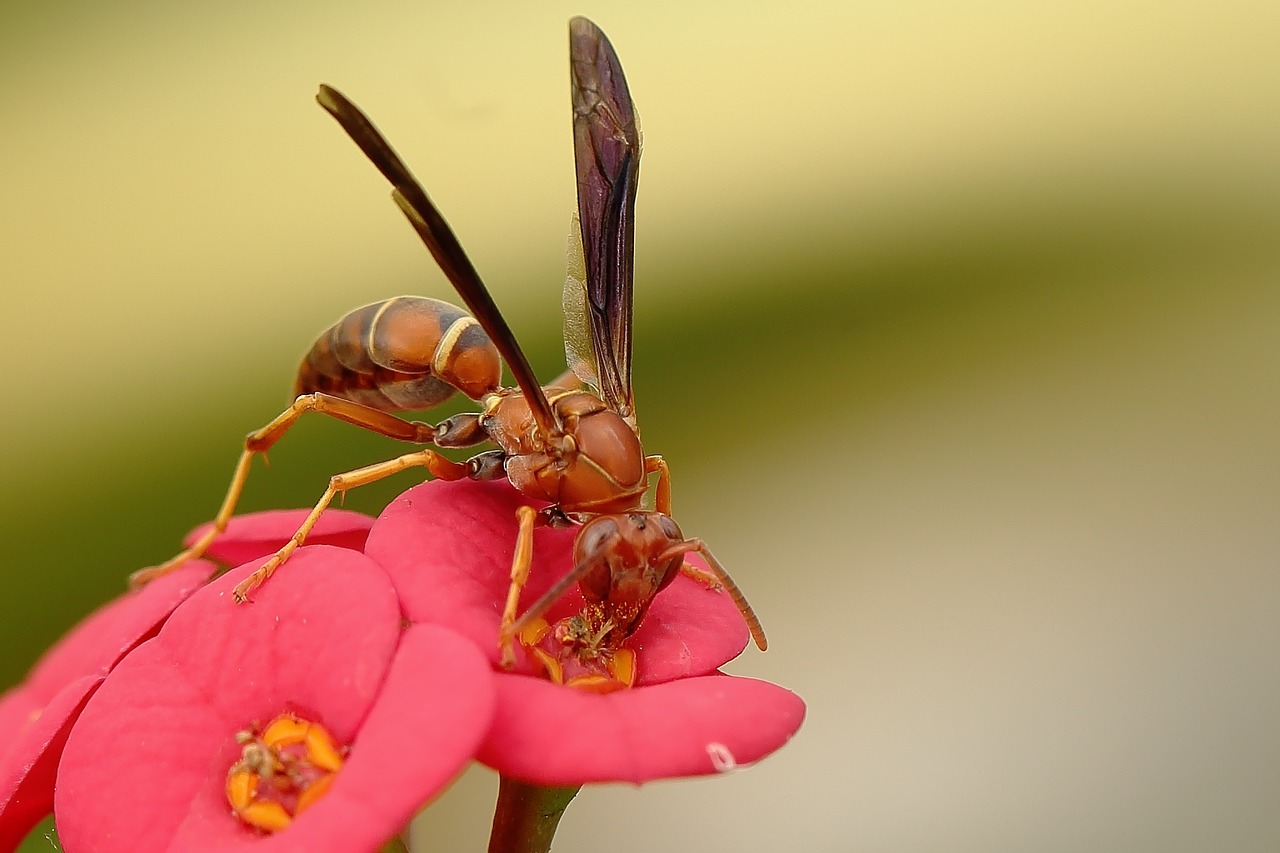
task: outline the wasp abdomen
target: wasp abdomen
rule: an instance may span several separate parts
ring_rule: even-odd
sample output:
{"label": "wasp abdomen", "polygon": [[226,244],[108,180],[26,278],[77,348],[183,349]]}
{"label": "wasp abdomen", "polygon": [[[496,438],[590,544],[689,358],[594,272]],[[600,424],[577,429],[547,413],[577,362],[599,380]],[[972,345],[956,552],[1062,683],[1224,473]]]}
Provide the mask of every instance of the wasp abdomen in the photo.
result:
{"label": "wasp abdomen", "polygon": [[298,368],[294,394],[325,392],[385,411],[424,409],[440,404],[459,390],[476,400],[500,387],[501,363],[495,346],[473,317],[454,305],[426,297],[403,296],[368,305],[350,312],[318,337]]}

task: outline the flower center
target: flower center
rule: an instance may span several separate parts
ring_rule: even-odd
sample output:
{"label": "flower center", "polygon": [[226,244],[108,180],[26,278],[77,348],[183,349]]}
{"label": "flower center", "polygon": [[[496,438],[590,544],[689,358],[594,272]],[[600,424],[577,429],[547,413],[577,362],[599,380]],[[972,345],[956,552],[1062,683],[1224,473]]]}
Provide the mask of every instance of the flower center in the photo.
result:
{"label": "flower center", "polygon": [[619,646],[626,637],[618,638],[614,621],[602,609],[589,606],[579,614],[565,618],[552,625],[541,619],[535,621],[519,635],[519,640],[542,667],[544,676],[555,683],[590,692],[605,693],[632,687],[636,676],[634,651]]}
{"label": "flower center", "polygon": [[275,832],[287,827],[295,817],[318,800],[326,793],[343,764],[345,748],[340,748],[322,725],[290,713],[283,713],[258,733],[257,726],[237,733],[236,740],[242,746],[241,757],[230,767],[226,782],[226,793],[235,815],[248,825],[267,832]]}

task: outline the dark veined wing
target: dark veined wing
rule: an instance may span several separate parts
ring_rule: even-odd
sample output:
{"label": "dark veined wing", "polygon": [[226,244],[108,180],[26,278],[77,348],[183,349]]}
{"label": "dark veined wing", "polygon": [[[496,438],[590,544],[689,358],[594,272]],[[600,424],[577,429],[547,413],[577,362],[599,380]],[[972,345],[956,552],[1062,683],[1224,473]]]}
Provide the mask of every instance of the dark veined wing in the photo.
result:
{"label": "dark veined wing", "polygon": [[390,145],[367,117],[344,95],[331,87],[321,84],[316,100],[340,125],[393,187],[392,197],[474,316],[487,333],[506,362],[531,408],[531,412],[544,436],[550,436],[559,430],[545,395],[512,332],[455,235],[422,187]]}
{"label": "dark veined wing", "polygon": [[[610,407],[634,423],[634,409],[631,382],[634,227],[634,214],[641,144],[637,118],[618,57],[603,32],[590,21],[579,16],[570,20],[570,55],[575,155],[580,226],[585,262],[584,312],[594,355],[596,375],[601,396]],[[569,352],[571,368],[576,354]],[[577,357],[588,357],[579,351]]]}

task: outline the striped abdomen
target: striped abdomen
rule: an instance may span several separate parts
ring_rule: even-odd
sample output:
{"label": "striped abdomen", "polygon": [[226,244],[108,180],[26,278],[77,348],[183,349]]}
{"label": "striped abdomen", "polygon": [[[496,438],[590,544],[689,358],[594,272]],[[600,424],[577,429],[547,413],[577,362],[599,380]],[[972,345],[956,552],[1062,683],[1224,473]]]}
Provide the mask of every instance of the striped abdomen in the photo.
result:
{"label": "striped abdomen", "polygon": [[319,336],[301,362],[295,383],[295,395],[317,392],[328,393],[384,411],[425,409],[443,402],[459,390],[475,400],[499,388],[502,365],[497,350],[478,322],[462,309],[439,300],[413,296],[401,296],[355,309]]}

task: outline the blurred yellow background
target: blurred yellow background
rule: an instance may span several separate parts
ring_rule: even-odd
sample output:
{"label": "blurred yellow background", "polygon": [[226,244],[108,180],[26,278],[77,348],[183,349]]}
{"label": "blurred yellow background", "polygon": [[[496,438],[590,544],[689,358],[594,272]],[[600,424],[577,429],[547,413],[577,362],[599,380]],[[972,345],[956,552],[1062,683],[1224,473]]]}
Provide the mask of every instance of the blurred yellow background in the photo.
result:
{"label": "blurred yellow background", "polygon": [[[756,769],[724,779],[585,790],[566,815],[556,851],[1266,850],[1280,843],[1280,498],[1280,58],[1280,6],[1270,2],[888,3],[228,3],[200,6],[138,2],[0,7],[0,239],[8,397],[2,409],[4,594],[0,599],[0,684],[16,682],[40,650],[217,508],[243,434],[280,411],[298,358],[317,331],[354,306],[406,291],[450,298],[449,288],[387,197],[385,184],[311,98],[321,80],[339,87],[370,113],[432,191],[546,378],[559,372],[559,297],[573,186],[565,42],[567,17],[587,13],[608,32],[625,66],[647,135],[638,214],[636,385],[647,448],[673,463],[677,519],[727,563],[763,618],[774,647],[735,662],[733,671],[780,681],[808,699],[811,718],[792,744]],[[299,426],[252,477],[245,509],[310,504],[331,473],[396,454],[394,444],[321,419]],[[495,780],[474,770],[420,821],[425,849],[483,850]],[[373,512],[413,478],[351,494],[347,505]]]}

